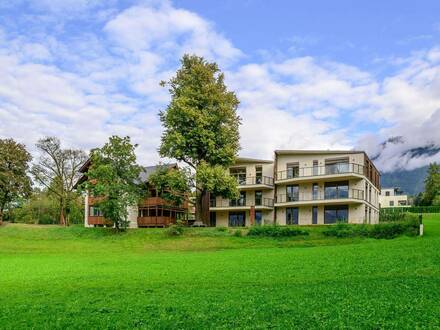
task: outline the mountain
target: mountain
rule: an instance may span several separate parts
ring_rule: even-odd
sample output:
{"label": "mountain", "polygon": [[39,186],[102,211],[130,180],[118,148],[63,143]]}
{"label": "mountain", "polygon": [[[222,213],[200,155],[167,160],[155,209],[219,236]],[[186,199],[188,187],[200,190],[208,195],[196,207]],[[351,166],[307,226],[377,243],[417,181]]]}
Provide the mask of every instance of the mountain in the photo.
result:
{"label": "mountain", "polygon": [[396,187],[400,187],[404,192],[410,195],[415,195],[424,190],[424,180],[427,174],[428,166],[424,166],[413,170],[399,170],[392,172],[382,173],[381,178],[381,184],[382,188]]}

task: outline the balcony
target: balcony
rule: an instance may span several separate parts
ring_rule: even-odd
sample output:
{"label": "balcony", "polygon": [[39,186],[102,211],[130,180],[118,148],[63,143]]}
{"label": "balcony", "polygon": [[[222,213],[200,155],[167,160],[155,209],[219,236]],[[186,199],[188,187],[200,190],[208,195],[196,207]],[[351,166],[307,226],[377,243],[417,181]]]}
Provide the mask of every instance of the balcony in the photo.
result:
{"label": "balcony", "polygon": [[254,201],[244,200],[246,199],[230,200],[222,200],[218,202],[215,200],[210,200],[210,210],[249,210],[253,205],[257,209],[272,209],[274,205],[274,199],[268,198],[259,198]]}
{"label": "balcony", "polygon": [[259,176],[255,177],[237,178],[238,185],[241,190],[262,189],[272,189],[274,184],[274,180],[272,177],[264,176]]}
{"label": "balcony", "polygon": [[277,195],[275,206],[288,206],[293,205],[326,204],[338,204],[357,203],[361,203],[364,199],[364,191],[357,189],[351,189],[347,190],[344,190],[324,192],[312,193],[308,192],[304,193],[282,194]]}
{"label": "balcony", "polygon": [[353,177],[359,177],[364,176],[364,166],[359,164],[351,163],[336,163],[322,166],[302,167],[293,167],[283,171],[277,171],[275,183],[301,182],[319,179],[325,179],[332,178],[341,179]]}

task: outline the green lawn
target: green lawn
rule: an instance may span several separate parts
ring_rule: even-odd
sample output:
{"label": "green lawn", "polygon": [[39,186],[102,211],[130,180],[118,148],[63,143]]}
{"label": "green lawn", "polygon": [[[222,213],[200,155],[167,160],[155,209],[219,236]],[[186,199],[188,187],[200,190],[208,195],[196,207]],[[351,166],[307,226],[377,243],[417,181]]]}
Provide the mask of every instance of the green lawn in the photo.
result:
{"label": "green lawn", "polygon": [[9,225],[0,227],[0,328],[10,329],[31,328],[75,328],[82,329],[105,328],[293,328],[440,328],[440,215],[425,216],[425,237],[402,237],[392,240],[323,238],[321,228],[313,229],[310,236],[277,240],[234,236],[214,229],[191,229],[182,237],[167,237],[161,229],[132,230],[124,234],[116,235],[107,230],[74,227],[68,228]]}

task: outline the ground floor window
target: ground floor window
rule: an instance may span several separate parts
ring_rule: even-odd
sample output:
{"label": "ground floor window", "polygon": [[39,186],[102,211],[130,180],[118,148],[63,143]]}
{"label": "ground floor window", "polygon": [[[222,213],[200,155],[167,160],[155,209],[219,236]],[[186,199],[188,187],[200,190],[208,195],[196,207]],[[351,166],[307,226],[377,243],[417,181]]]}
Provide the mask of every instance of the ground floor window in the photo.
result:
{"label": "ground floor window", "polygon": [[229,215],[229,226],[232,227],[241,227],[245,226],[245,212],[230,212]]}
{"label": "ground floor window", "polygon": [[295,208],[287,208],[286,211],[286,225],[296,225],[298,224],[299,214],[299,210],[296,206]]}
{"label": "ground floor window", "polygon": [[102,217],[103,215],[103,213],[98,207],[94,206],[90,206],[89,209],[89,216],[94,216],[99,217],[97,216]]}
{"label": "ground floor window", "polygon": [[318,222],[318,208],[317,206],[313,206],[312,209],[312,224],[317,224]]}
{"label": "ground floor window", "polygon": [[324,217],[324,223],[327,224],[332,224],[338,222],[348,222],[348,205],[338,205],[336,206],[325,206]]}
{"label": "ground floor window", "polygon": [[210,212],[210,225],[211,227],[215,227],[216,225],[216,212]]}
{"label": "ground floor window", "polygon": [[260,211],[256,211],[255,214],[255,221],[256,225],[261,225],[262,223],[262,212]]}

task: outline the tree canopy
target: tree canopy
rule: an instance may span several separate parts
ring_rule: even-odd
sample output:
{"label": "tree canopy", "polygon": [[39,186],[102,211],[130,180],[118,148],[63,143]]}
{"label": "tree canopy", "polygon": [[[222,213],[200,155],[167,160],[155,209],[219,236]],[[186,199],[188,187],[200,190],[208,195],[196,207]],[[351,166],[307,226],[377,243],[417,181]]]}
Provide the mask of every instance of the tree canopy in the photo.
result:
{"label": "tree canopy", "polygon": [[84,151],[77,149],[62,149],[60,140],[55,137],[48,137],[40,139],[36,145],[40,155],[37,162],[32,168],[31,172],[36,181],[44,187],[58,199],[60,219],[60,224],[68,225],[68,213],[66,219],[66,208],[68,211],[70,202],[77,197],[74,188],[75,184],[80,177],[79,169],[87,159],[87,155]]}
{"label": "tree canopy", "polygon": [[29,162],[33,159],[23,144],[18,143],[12,139],[0,139],[0,224],[3,219],[3,212],[8,205],[20,198],[29,196],[31,192],[31,180],[28,175]]}
{"label": "tree canopy", "polygon": [[168,86],[171,97],[171,101],[165,110],[160,112],[160,119],[164,128],[159,151],[161,156],[176,159],[187,164],[197,173],[195,177],[196,201],[196,220],[207,222],[207,218],[203,220],[202,203],[203,198],[210,190],[225,197],[237,196],[236,181],[227,174],[226,168],[234,163],[237,154],[239,150],[239,132],[240,118],[236,113],[239,102],[234,92],[228,90],[224,82],[224,76],[216,63],[209,63],[204,58],[193,55],[184,55],[181,61],[181,68],[177,70],[176,75],[167,82],[161,82],[162,86]]}
{"label": "tree canopy", "polygon": [[91,164],[87,174],[88,179],[82,186],[82,188],[88,190],[90,194],[100,198],[97,204],[106,219],[112,222],[118,230],[126,228],[128,223],[128,208],[136,204],[140,194],[139,183],[138,181],[141,168],[137,165],[136,161],[135,148],[138,146],[132,144],[129,137],[124,137],[112,136],[106,144],[101,148],[92,149],[90,157]]}
{"label": "tree canopy", "polygon": [[423,202],[427,205],[440,204],[440,165],[434,162],[430,164],[428,170],[427,175],[425,179],[425,190],[423,196]]}

